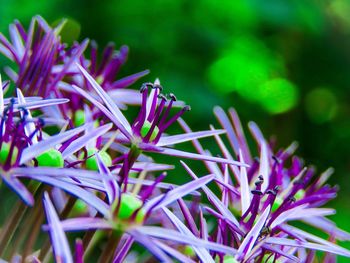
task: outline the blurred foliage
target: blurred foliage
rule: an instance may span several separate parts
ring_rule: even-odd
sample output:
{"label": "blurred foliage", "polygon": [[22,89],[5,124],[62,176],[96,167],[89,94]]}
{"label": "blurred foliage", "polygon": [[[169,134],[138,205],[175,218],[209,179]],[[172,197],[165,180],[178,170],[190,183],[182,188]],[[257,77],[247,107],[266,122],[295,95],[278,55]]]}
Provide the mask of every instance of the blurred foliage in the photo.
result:
{"label": "blurred foliage", "polygon": [[[174,0],[114,0],[100,1],[92,0],[12,1],[0,0],[0,31],[7,35],[7,25],[16,18],[27,25],[32,15],[39,14],[53,24],[63,17],[70,18],[63,36],[69,42],[88,37],[96,40],[101,47],[111,40],[118,46],[128,44],[131,51],[127,65],[120,76],[150,68],[151,74],[144,79],[151,82],[155,77],[159,77],[167,92],[173,92],[193,107],[189,121],[196,130],[208,127],[209,122],[214,122],[211,112],[214,105],[220,104],[225,107],[234,106],[242,117],[242,123],[253,120],[259,124],[266,135],[277,134],[278,146],[285,146],[294,139],[300,143],[299,154],[318,167],[320,172],[330,166],[334,166],[337,170],[331,181],[341,186],[340,200],[347,200],[350,187],[348,177],[350,173],[350,106],[349,102],[350,92],[350,0],[323,1],[311,0],[273,0],[269,1],[255,0],[200,0],[196,1]],[[350,216],[350,202],[334,204],[342,209],[343,215],[338,217],[339,225],[350,230],[345,214]],[[1,58],[1,66],[6,62]]]}

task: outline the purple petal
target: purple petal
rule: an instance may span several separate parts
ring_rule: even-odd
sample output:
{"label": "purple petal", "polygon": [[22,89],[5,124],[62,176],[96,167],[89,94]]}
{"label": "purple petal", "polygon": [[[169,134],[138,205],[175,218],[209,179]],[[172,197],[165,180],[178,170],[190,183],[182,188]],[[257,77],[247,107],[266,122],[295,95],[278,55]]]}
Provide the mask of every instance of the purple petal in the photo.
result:
{"label": "purple petal", "polygon": [[[247,172],[246,168],[244,167],[240,167],[240,186],[241,198],[242,216],[244,215],[250,206],[251,202],[251,193],[249,187]],[[240,152],[240,159],[243,163],[244,162],[243,155],[241,151]]]}
{"label": "purple petal", "polygon": [[88,129],[86,130],[84,135],[75,140],[71,143],[69,145],[62,153],[62,156],[64,159],[79,150],[85,146],[92,140],[94,140],[99,137],[106,133],[106,132],[112,128],[112,124],[111,123],[102,126],[95,129]]}
{"label": "purple petal", "polygon": [[306,204],[302,206],[296,207],[286,211],[282,213],[272,222],[271,227],[272,228],[273,228],[291,220],[302,219],[306,218],[323,216],[336,214],[334,209],[320,208],[305,208]]}
{"label": "purple petal", "polygon": [[124,127],[129,134],[132,134],[131,127],[129,123],[123,114],[115,104],[111,98],[109,96],[103,89],[93,78],[83,67],[78,64],[76,64],[85,77],[100,97],[104,102],[107,107],[111,112],[118,120],[120,124]]}
{"label": "purple petal", "polygon": [[46,215],[49,227],[50,236],[54,254],[56,262],[62,262],[73,263],[72,255],[69,246],[68,241],[65,235],[53,205],[46,191],[45,193],[43,201]]}
{"label": "purple petal", "polygon": [[133,230],[129,230],[128,233],[133,236],[134,239],[141,244],[161,262],[172,262],[172,261],[156,244],[150,237],[135,229],[131,229]]}
{"label": "purple petal", "polygon": [[131,85],[137,81],[140,78],[148,74],[149,74],[150,71],[148,70],[144,70],[144,71],[133,74],[118,80],[112,83],[111,85],[113,88],[114,89],[118,89],[126,87]]}
{"label": "purple petal", "polygon": [[334,244],[329,242],[331,244],[327,245],[323,245],[315,243],[295,240],[285,238],[267,237],[264,242],[270,244],[285,246],[289,246],[303,248],[307,248],[307,249],[323,251],[340,255],[347,257],[350,257],[350,251],[340,247]]}
{"label": "purple petal", "polygon": [[225,133],[225,130],[212,130],[208,131],[202,131],[190,133],[186,133],[177,135],[169,136],[162,136],[159,141],[158,140],[157,146],[165,146],[172,145],[188,141],[192,141],[192,140],[211,136]]}
{"label": "purple petal", "polygon": [[77,239],[75,243],[75,253],[74,260],[75,258],[75,263],[84,263],[83,257],[84,255],[84,250],[82,240],[78,239]]}
{"label": "purple petal", "polygon": [[210,250],[219,252],[231,255],[237,255],[237,250],[231,247],[226,246],[212,242],[193,237],[186,235],[171,229],[165,229],[161,227],[149,226],[141,226],[137,228],[137,231],[146,235],[170,241],[174,241],[183,244],[187,244],[193,246],[199,246]]}
{"label": "purple petal", "polygon": [[32,195],[22,183],[17,179],[13,176],[7,177],[9,176],[2,176],[3,181],[20,196],[20,197],[27,205],[32,206],[34,205],[34,199]]}
{"label": "purple petal", "polygon": [[270,206],[268,206],[262,214],[258,220],[253,227],[245,237],[238,250],[238,255],[237,260],[242,260],[246,254],[247,255],[251,251],[256,241],[260,234],[260,232],[266,222],[268,215],[269,217],[270,210]]}
{"label": "purple petal", "polygon": [[[181,233],[186,235],[187,236],[191,237],[196,238],[190,230],[173,214],[170,210],[165,207],[163,207],[163,210],[166,214],[170,220]],[[195,251],[198,256],[202,261],[203,262],[211,262],[215,263],[215,262],[210,255],[210,253],[204,248],[196,246],[193,246],[194,251]]]}
{"label": "purple petal", "polygon": [[112,229],[112,227],[106,220],[99,218],[84,217],[81,217],[77,218],[68,219],[61,221],[61,226],[64,231],[83,231],[92,230],[97,229],[95,230],[104,229]]}
{"label": "purple petal", "polygon": [[42,177],[37,177],[37,179],[36,180],[55,186],[72,194],[76,196],[85,202],[93,207],[98,211],[104,215],[107,216],[109,215],[109,210],[107,204],[105,203],[97,197],[92,193],[80,187],[67,182],[50,177],[40,176]]}
{"label": "purple petal", "polygon": [[131,132],[126,129],[126,128],[114,114],[108,110],[108,109],[95,99],[89,94],[82,89],[76,86],[77,85],[72,85],[72,87],[75,91],[88,100],[104,113],[118,128],[128,139],[132,139],[132,135]]}
{"label": "purple petal", "polygon": [[23,164],[38,156],[42,153],[58,145],[85,130],[86,126],[85,125],[59,134],[49,137],[49,138],[39,142],[37,144],[27,147],[22,153],[21,157],[20,164]]}
{"label": "purple petal", "polygon": [[[218,210],[219,210],[221,214],[239,228],[239,224],[237,220],[232,214],[228,208],[224,205],[208,187],[204,186],[202,188],[203,190],[206,194],[208,198]],[[180,162],[192,178],[196,181],[198,178],[192,170],[182,161],[180,161]]]}
{"label": "purple petal", "polygon": [[268,152],[267,145],[265,141],[261,141],[260,143],[261,147],[260,159],[260,163],[258,175],[262,175],[263,179],[263,181],[261,190],[263,193],[267,189],[269,181],[269,169],[268,156]]}
{"label": "purple petal", "polygon": [[171,190],[165,194],[163,194],[152,199],[145,204],[144,208],[146,211],[152,207],[152,211],[154,211],[158,209],[166,206],[180,198],[181,198],[203,186],[212,180],[215,176],[216,175],[208,175],[197,179],[199,180],[192,181],[184,185],[178,187],[172,190]]}
{"label": "purple petal", "polygon": [[63,98],[61,99],[47,99],[35,101],[31,101],[21,104],[15,104],[14,107],[15,111],[16,110],[20,109],[18,108],[34,109],[43,107],[56,105],[65,103],[69,102],[69,99],[65,99]]}
{"label": "purple petal", "polygon": [[119,196],[120,190],[118,185],[115,181],[115,179],[111,173],[110,172],[108,168],[104,163],[99,153],[96,153],[98,167],[100,172],[102,175],[106,175],[109,179],[103,179],[103,182],[105,187],[109,202],[109,204],[114,204],[112,203],[116,200],[119,200]]}
{"label": "purple petal", "polygon": [[232,127],[231,123],[223,109],[220,107],[216,106],[215,108],[214,106],[214,113],[221,125],[227,132],[227,135],[232,148],[235,152],[238,156],[240,147],[239,142],[235,133]]}
{"label": "purple petal", "polygon": [[[185,152],[180,150],[160,147],[155,147],[155,149],[149,151],[154,151],[161,154],[173,156],[180,157],[197,160],[201,160],[215,162],[240,166],[244,166],[248,167],[249,165],[246,164],[241,162],[230,160],[225,159],[223,158],[210,156],[208,155]],[[155,150],[157,149],[158,151]]]}
{"label": "purple petal", "polygon": [[[167,245],[157,240],[154,240],[154,241],[158,246],[159,247],[164,251],[165,251],[173,257],[180,261],[178,262],[187,263],[197,263],[188,257],[182,254],[178,251]],[[204,262],[208,262],[210,261],[206,261]]]}

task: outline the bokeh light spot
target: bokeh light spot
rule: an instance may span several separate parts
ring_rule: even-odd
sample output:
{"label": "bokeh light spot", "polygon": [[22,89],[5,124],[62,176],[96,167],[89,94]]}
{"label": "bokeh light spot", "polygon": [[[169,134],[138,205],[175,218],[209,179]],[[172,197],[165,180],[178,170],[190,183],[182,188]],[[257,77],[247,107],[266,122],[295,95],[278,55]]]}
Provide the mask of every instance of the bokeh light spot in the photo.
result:
{"label": "bokeh light spot", "polygon": [[213,63],[209,69],[208,74],[209,79],[216,91],[223,93],[229,93],[233,91],[238,92],[241,96],[250,101],[259,101],[261,96],[258,87],[267,82],[273,76],[283,75],[285,71],[284,62],[279,57],[274,54],[259,40],[251,36],[246,36],[235,39],[230,47],[223,53],[222,57]]}
{"label": "bokeh light spot", "polygon": [[296,86],[292,83],[286,79],[282,78],[276,78],[266,82],[259,87],[260,91],[260,102],[264,109],[266,109],[269,113],[273,114],[277,114],[285,112],[293,108],[297,104],[298,100],[298,90]]}
{"label": "bokeh light spot", "polygon": [[338,106],[337,105],[337,98],[331,90],[327,88],[320,87],[313,90],[308,93],[305,99],[305,109],[310,119],[314,122],[320,124],[331,120],[336,115]]}

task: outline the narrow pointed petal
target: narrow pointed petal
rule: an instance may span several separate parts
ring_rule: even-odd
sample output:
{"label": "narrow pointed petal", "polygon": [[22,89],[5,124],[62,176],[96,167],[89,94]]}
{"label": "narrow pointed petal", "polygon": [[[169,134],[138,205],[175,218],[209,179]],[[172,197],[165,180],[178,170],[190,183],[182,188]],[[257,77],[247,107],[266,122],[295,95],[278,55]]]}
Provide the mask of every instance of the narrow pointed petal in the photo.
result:
{"label": "narrow pointed petal", "polygon": [[6,184],[19,195],[19,196],[27,205],[32,206],[34,205],[34,199],[32,195],[27,189],[24,184],[21,183],[18,179],[13,176],[9,177],[5,176],[3,176],[1,177]]}
{"label": "narrow pointed petal", "polygon": [[260,234],[261,229],[262,229],[265,224],[270,212],[270,206],[268,206],[262,214],[258,220],[253,227],[245,237],[243,241],[238,250],[238,254],[237,258],[238,260],[242,260],[245,256],[245,255],[249,254],[253,247],[256,241]]}
{"label": "narrow pointed petal", "polygon": [[60,144],[76,135],[85,130],[86,126],[82,126],[59,134],[58,134],[47,139],[39,142],[37,144],[27,147],[22,153],[20,164],[23,164],[38,156],[42,153]]}
{"label": "narrow pointed petal", "polygon": [[82,200],[86,203],[90,205],[102,214],[108,216],[109,214],[109,210],[107,204],[100,199],[92,193],[84,189],[83,188],[67,182],[50,177],[49,177],[42,176],[37,178],[38,181],[55,186],[70,193],[75,196],[76,196]]}
{"label": "narrow pointed petal", "polygon": [[239,150],[240,148],[238,139],[235,132],[232,127],[231,123],[223,109],[220,107],[216,106],[215,108],[214,106],[214,113],[216,117],[220,123],[223,128],[227,131],[227,135],[232,148],[235,152],[237,156],[239,154]]}
{"label": "narrow pointed petal", "polygon": [[195,181],[192,181],[184,185],[178,187],[166,193],[156,197],[152,199],[145,204],[144,208],[146,211],[151,208],[154,211],[158,209],[166,206],[170,204],[180,198],[181,198],[203,186],[212,180],[216,176],[214,175],[208,175],[203,177],[202,177]]}
{"label": "narrow pointed petal", "polygon": [[[35,132],[35,124],[32,122],[27,122],[25,126],[25,132],[27,137],[28,137]],[[17,96],[19,104],[25,104],[26,102],[26,101],[20,89],[17,89]],[[32,116],[29,110],[27,112],[27,117],[28,119],[32,119]],[[37,142],[37,138],[35,135],[32,139],[32,141],[35,145]],[[20,114],[23,116],[23,113]],[[1,84],[0,86],[1,88]]]}
{"label": "narrow pointed petal", "polygon": [[3,87],[2,83],[1,74],[0,75],[0,113],[2,116],[4,109],[4,100]]}
{"label": "narrow pointed petal", "polygon": [[84,263],[84,258],[83,260],[84,255],[84,251],[83,244],[82,240],[78,239],[77,239],[75,243],[75,253],[74,257],[75,263]]}
{"label": "narrow pointed petal", "polygon": [[[188,257],[182,254],[178,251],[169,246],[164,243],[161,242],[157,240],[154,240],[154,241],[158,246],[159,247],[164,251],[165,251],[170,255],[178,260],[183,263],[197,263]],[[204,262],[208,262],[210,261],[206,261]]]}
{"label": "narrow pointed petal", "polygon": [[94,89],[96,92],[104,102],[107,107],[111,112],[118,120],[124,127],[128,132],[130,134],[132,133],[130,124],[129,123],[123,114],[106,92],[103,89],[92,77],[83,67],[78,64],[76,64],[82,73]]}
{"label": "narrow pointed petal", "polygon": [[231,247],[226,246],[212,242],[193,237],[186,235],[171,229],[165,229],[161,227],[149,226],[141,226],[137,228],[138,232],[142,233],[146,235],[158,238],[177,242],[183,244],[187,244],[193,246],[199,246],[210,250],[219,252],[231,255],[237,255],[237,250]]}
{"label": "narrow pointed petal", "polygon": [[[240,167],[240,184],[241,200],[242,214],[241,212],[242,217],[246,212],[250,206],[251,202],[251,192],[250,192],[248,180],[246,167]],[[240,159],[243,163],[244,162],[243,155],[241,151],[240,152]]]}
{"label": "narrow pointed petal", "polygon": [[14,105],[14,109],[17,110],[20,108],[32,109],[41,108],[43,107],[57,105],[69,102],[69,99],[42,99],[44,100],[33,101],[29,101],[25,103],[21,104],[16,104]]}
{"label": "narrow pointed petal", "polygon": [[[349,257],[350,257],[350,251],[339,246],[333,243],[323,239],[319,237],[304,231],[295,227],[288,225],[289,226],[285,225],[284,224],[283,229],[287,229],[287,230],[292,232],[292,233],[297,235],[301,237],[302,238],[310,240],[321,244],[326,247],[333,250],[334,251],[338,251],[342,253],[342,255]],[[327,252],[334,253],[338,254],[340,253],[334,252],[329,251]]]}
{"label": "narrow pointed petal", "polygon": [[95,99],[88,93],[82,89],[76,86],[77,85],[72,85],[72,87],[75,91],[88,100],[104,113],[117,127],[125,136],[126,138],[130,139],[132,138],[132,134],[120,121],[117,116],[116,116],[108,109],[101,103]]}
{"label": "narrow pointed petal", "polygon": [[261,141],[260,146],[261,144],[260,163],[258,175],[260,176],[261,174],[263,177],[263,182],[261,187],[262,192],[265,192],[266,188],[267,189],[269,181],[269,169],[268,156],[268,152],[267,145],[265,141]]}
{"label": "narrow pointed petal", "polygon": [[112,83],[111,85],[113,88],[114,89],[118,89],[126,87],[131,85],[135,83],[137,80],[146,75],[149,74],[150,71],[149,70],[145,70],[128,76],[118,80]]}
{"label": "narrow pointed petal", "polygon": [[96,153],[98,168],[99,168],[99,172],[103,175],[107,175],[105,176],[110,178],[108,179],[103,179],[103,181],[106,191],[109,203],[110,204],[112,204],[115,200],[119,200],[119,196],[120,190],[118,185],[115,181],[115,177],[114,179],[113,176],[110,172],[108,168],[104,163],[99,153]]}
{"label": "narrow pointed petal", "polygon": [[280,225],[285,222],[292,220],[302,219],[316,217],[331,215],[335,214],[335,210],[333,209],[321,208],[305,208],[305,206],[301,206],[303,207],[296,207],[292,209],[286,211],[282,213],[272,222],[271,227],[272,229],[276,226]]}
{"label": "narrow pointed petal", "polygon": [[285,246],[289,246],[301,248],[306,248],[308,249],[322,251],[331,253],[347,257],[350,257],[350,251],[329,242],[331,244],[329,245],[323,245],[315,243],[302,241],[294,240],[285,238],[269,237],[263,242],[270,244]]}
{"label": "narrow pointed petal", "polygon": [[248,167],[248,165],[244,163],[232,160],[225,159],[223,158],[210,156],[208,155],[192,153],[174,149],[160,147],[156,147],[153,151],[155,151],[161,154],[173,156],[186,158],[190,159],[208,161],[235,165],[240,166],[244,166]]}
{"label": "narrow pointed petal", "polygon": [[[239,223],[232,213],[231,212],[211,190],[206,186],[202,186],[203,191],[206,193],[207,197],[214,206],[219,210],[221,214],[239,228]],[[198,178],[192,170],[182,161],[180,161],[180,162],[192,178],[196,181]]]}
{"label": "narrow pointed petal", "polygon": [[64,231],[83,231],[99,229],[112,229],[112,227],[106,220],[99,218],[84,217],[80,217],[78,218],[67,219],[62,221],[61,222],[61,226]]}
{"label": "narrow pointed petal", "polygon": [[68,241],[62,228],[54,207],[46,191],[44,197],[44,204],[45,212],[47,219],[49,227],[49,231],[53,250],[55,257],[56,262],[60,262],[73,263],[73,259],[69,246]]}
{"label": "narrow pointed petal", "polygon": [[164,263],[171,262],[173,261],[156,245],[156,243],[147,235],[146,235],[139,231],[139,229],[132,229],[134,230],[129,230],[128,233],[133,236],[134,240],[141,244],[147,249],[148,249],[150,253],[151,253],[161,262],[166,262]]}
{"label": "narrow pointed petal", "polygon": [[186,133],[178,135],[168,136],[162,136],[159,141],[158,140],[157,146],[165,146],[172,145],[188,141],[193,141],[191,140],[203,138],[211,136],[225,133],[225,130],[211,130],[209,131],[202,131],[190,133]]}
{"label": "narrow pointed petal", "polygon": [[[170,210],[165,207],[163,207],[163,210],[170,220],[181,233],[191,237],[196,238],[190,230],[173,214]],[[206,249],[201,247],[193,246],[194,251],[195,251],[198,256],[202,261],[203,262],[210,262],[215,263],[215,262],[210,255],[210,254]]]}
{"label": "narrow pointed petal", "polygon": [[[112,124],[111,123],[102,126],[95,129],[86,129],[85,134],[72,142],[69,145],[62,153],[62,157],[65,159],[85,146],[91,141],[94,140],[99,137],[106,133],[106,132],[112,128]],[[91,124],[90,128],[91,126],[92,128],[92,122]]]}

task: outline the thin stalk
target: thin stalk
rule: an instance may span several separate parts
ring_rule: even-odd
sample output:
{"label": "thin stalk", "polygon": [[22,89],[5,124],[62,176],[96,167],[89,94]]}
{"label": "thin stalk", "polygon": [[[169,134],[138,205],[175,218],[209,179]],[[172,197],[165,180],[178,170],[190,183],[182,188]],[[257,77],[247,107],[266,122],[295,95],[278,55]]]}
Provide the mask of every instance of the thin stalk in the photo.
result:
{"label": "thin stalk", "polygon": [[111,260],[119,243],[120,239],[120,235],[117,235],[113,233],[112,232],[103,251],[100,257],[98,262],[100,263],[111,262]]}
{"label": "thin stalk", "polygon": [[[74,197],[70,196],[64,208],[60,214],[60,217],[62,220],[67,218],[72,209],[73,208],[76,201],[76,200]],[[47,256],[48,252],[50,251],[51,245],[51,244],[48,237],[45,238],[44,244],[39,254],[39,260],[44,261],[44,260]]]}
{"label": "thin stalk", "polygon": [[[29,207],[21,201],[18,201],[11,213],[12,214],[8,217],[4,227],[3,228],[0,235],[0,255],[2,256],[5,250],[12,238],[17,229],[18,226],[23,218],[23,216]],[[40,186],[40,183],[33,181],[31,181],[28,186],[29,191],[34,193],[35,194],[38,190]]]}

